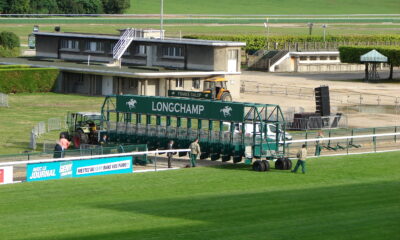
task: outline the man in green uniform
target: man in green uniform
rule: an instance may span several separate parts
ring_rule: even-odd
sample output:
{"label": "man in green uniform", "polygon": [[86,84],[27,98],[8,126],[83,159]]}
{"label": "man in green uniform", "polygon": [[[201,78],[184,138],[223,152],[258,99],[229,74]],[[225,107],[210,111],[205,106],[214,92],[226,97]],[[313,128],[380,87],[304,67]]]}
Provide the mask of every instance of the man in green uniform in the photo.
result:
{"label": "man in green uniform", "polygon": [[297,154],[297,156],[298,160],[294,169],[292,172],[296,173],[300,165],[302,166],[302,173],[305,174],[306,170],[306,165],[307,151],[306,146],[307,145],[303,144],[301,150],[300,148]]}
{"label": "man in green uniform", "polygon": [[190,155],[191,167],[196,167],[196,163],[197,155],[201,153],[200,146],[198,143],[198,138],[197,138],[190,144],[189,149],[190,147]]}
{"label": "man in green uniform", "polygon": [[322,131],[319,131],[316,137],[318,140],[316,141],[315,156],[320,156],[320,155],[322,148],[323,140],[321,139],[320,141],[320,138],[324,138],[323,133]]}

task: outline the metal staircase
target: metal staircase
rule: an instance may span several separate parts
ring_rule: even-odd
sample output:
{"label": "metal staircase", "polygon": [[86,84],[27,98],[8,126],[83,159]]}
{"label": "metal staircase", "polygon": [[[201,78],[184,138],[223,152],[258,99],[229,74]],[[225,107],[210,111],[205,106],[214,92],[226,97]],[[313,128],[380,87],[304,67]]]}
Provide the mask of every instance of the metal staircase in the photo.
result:
{"label": "metal staircase", "polygon": [[113,49],[113,57],[114,61],[119,61],[122,56],[128,48],[133,40],[134,39],[138,37],[141,37],[141,32],[136,30],[136,29],[131,28],[127,28],[121,36],[119,40]]}

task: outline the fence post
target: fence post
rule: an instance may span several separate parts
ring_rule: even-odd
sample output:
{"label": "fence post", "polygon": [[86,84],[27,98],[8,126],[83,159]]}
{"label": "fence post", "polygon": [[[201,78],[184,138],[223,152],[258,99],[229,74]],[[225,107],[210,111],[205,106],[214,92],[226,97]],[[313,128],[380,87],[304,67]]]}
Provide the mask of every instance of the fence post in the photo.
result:
{"label": "fence post", "polygon": [[[397,135],[394,135],[394,142],[397,143]],[[395,126],[395,131],[393,132],[397,133],[397,126]]]}
{"label": "fence post", "polygon": [[[376,152],[376,137],[377,136],[373,136],[373,140],[374,152]],[[373,134],[375,135],[376,133],[376,128],[373,128]]]}
{"label": "fence post", "polygon": [[256,89],[257,93],[259,93],[259,84],[257,84]]}

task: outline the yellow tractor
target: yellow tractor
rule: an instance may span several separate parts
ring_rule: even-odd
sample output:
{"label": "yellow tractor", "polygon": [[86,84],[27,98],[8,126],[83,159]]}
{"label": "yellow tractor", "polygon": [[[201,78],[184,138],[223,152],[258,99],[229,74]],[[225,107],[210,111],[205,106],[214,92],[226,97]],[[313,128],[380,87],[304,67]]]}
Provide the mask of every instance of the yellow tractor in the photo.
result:
{"label": "yellow tractor", "polygon": [[227,88],[227,81],[225,78],[221,77],[216,77],[204,80],[204,84],[203,93],[211,93],[212,97],[212,99],[216,100],[227,101],[232,101],[232,97],[229,90]]}

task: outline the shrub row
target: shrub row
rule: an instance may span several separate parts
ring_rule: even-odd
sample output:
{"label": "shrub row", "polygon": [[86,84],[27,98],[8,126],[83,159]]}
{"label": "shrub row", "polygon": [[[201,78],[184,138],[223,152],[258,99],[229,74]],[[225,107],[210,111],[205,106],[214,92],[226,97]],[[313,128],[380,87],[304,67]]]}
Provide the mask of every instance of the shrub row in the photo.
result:
{"label": "shrub row", "polygon": [[374,49],[376,50],[388,58],[389,63],[394,66],[400,66],[400,47],[377,46],[340,46],[339,49],[341,62],[348,63],[360,63],[360,56],[365,54]]}
{"label": "shrub row", "polygon": [[31,66],[27,65],[0,65],[0,69],[10,69],[25,68],[31,68]]}
{"label": "shrub row", "polygon": [[59,70],[52,68],[11,68],[9,69],[0,69],[0,92],[6,93],[41,92],[48,92],[52,90],[55,83],[59,74]]}
{"label": "shrub row", "polygon": [[[218,40],[225,41],[231,41],[246,42],[246,46],[245,49],[247,52],[252,51],[256,51],[265,47],[266,41],[266,36],[258,35],[228,35],[224,36],[202,35],[189,35],[184,37],[186,38],[197,39]],[[329,42],[333,42],[356,43],[360,45],[359,43],[365,43],[390,42],[400,42],[400,35],[380,35],[360,36],[356,35],[352,36],[343,36],[339,35],[335,36],[327,35],[325,41]],[[281,44],[285,43],[308,42],[324,42],[323,36],[313,36],[305,35],[303,36],[272,36],[268,38],[268,42]]]}
{"label": "shrub row", "polygon": [[11,49],[4,47],[0,45],[0,57],[18,57],[20,54],[20,49],[21,48],[17,47]]}

